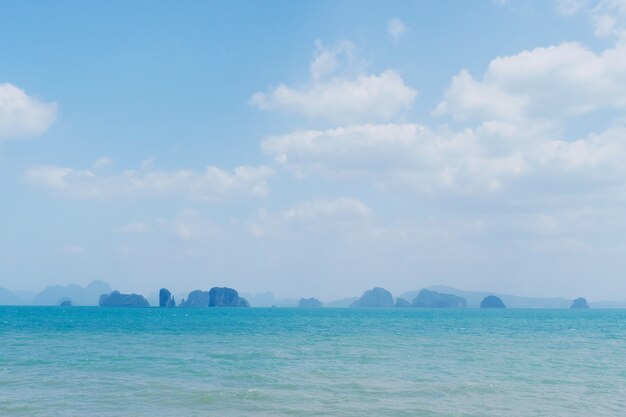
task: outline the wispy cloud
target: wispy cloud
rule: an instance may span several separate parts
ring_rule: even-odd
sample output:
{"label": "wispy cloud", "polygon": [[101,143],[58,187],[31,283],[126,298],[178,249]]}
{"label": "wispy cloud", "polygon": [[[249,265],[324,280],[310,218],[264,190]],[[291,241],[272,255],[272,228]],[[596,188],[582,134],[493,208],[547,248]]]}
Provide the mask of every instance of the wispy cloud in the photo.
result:
{"label": "wispy cloud", "polygon": [[408,30],[404,22],[397,18],[392,18],[388,20],[387,25],[388,31],[391,37],[397,42]]}
{"label": "wispy cloud", "polygon": [[258,167],[240,166],[230,172],[214,166],[208,166],[202,173],[184,169],[171,171],[150,169],[128,170],[118,173],[102,174],[96,171],[56,166],[37,166],[26,170],[25,177],[30,183],[48,188],[63,195],[80,198],[92,198],[101,199],[121,197],[126,198],[135,198],[145,196],[153,197],[179,195],[189,199],[210,201],[223,200],[240,196],[263,197],[268,196],[267,179],[273,175],[272,169],[262,166]]}
{"label": "wispy cloud", "polygon": [[28,95],[21,89],[10,83],[4,83],[0,85],[0,140],[17,138],[38,136],[48,130],[48,129],[56,119],[57,111],[57,103],[45,103]]}
{"label": "wispy cloud", "polygon": [[388,121],[394,119],[409,109],[417,95],[417,91],[406,85],[402,78],[394,71],[388,70],[378,74],[364,74],[352,75],[350,71],[342,72],[339,57],[345,55],[349,58],[344,64],[349,65],[353,60],[354,49],[351,43],[344,41],[329,48],[324,47],[318,43],[311,67],[311,80],[301,87],[290,87],[282,83],[266,93],[258,92],[251,97],[250,104],[264,110],[281,112],[300,115],[312,120],[335,123],[351,123],[369,121]]}

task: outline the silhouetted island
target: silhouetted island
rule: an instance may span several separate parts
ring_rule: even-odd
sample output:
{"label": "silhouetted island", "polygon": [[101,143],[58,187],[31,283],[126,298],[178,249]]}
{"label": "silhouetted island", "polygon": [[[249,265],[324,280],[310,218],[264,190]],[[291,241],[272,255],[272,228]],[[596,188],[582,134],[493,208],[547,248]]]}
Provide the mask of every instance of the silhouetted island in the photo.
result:
{"label": "silhouetted island", "polygon": [[224,287],[214,287],[207,291],[195,290],[189,293],[188,298],[183,300],[180,305],[182,307],[200,307],[204,308],[211,307],[250,307],[249,302],[244,298],[239,296],[238,292],[232,288]]}
{"label": "silhouetted island", "polygon": [[62,299],[64,300],[60,300],[58,304],[61,307],[70,307],[74,305],[70,299]]}
{"label": "silhouetted island", "polygon": [[118,291],[114,291],[108,294],[101,294],[99,301],[99,307],[150,307],[149,303],[143,296],[136,294],[123,294]]}
{"label": "silhouetted island", "polygon": [[176,307],[176,303],[174,298],[171,294],[170,291],[165,288],[161,288],[159,292],[159,306],[162,307]]}
{"label": "silhouetted island", "polygon": [[315,298],[301,298],[298,304],[299,309],[300,308],[320,308],[323,306],[322,305],[321,301]]}
{"label": "silhouetted island", "polygon": [[405,299],[403,298],[397,298],[396,300],[395,307],[400,308],[407,308],[412,307],[411,303]]}
{"label": "silhouetted island", "polygon": [[480,305],[480,308],[506,308],[505,305],[502,300],[498,297],[494,295],[489,295],[484,298]]}
{"label": "silhouetted island", "polygon": [[575,309],[587,309],[590,307],[589,306],[585,298],[579,297],[581,298],[576,298],[572,303],[570,307],[570,308]]}
{"label": "silhouetted island", "polygon": [[197,308],[202,307],[208,307],[209,303],[209,292],[207,291],[195,290],[190,292],[186,300],[184,298],[180,304],[181,307],[195,307]]}
{"label": "silhouetted island", "polygon": [[463,308],[467,307],[466,299],[452,294],[441,293],[425,289],[422,289],[412,303],[412,307],[429,308]]}
{"label": "silhouetted island", "polygon": [[365,291],[363,295],[357,300],[350,305],[350,307],[355,308],[367,308],[394,307],[393,298],[391,293],[383,288],[379,287],[376,287],[372,289]]}
{"label": "silhouetted island", "polygon": [[225,287],[217,288],[219,287],[212,287],[209,292],[209,307],[239,307],[239,297],[237,291],[233,289]]}

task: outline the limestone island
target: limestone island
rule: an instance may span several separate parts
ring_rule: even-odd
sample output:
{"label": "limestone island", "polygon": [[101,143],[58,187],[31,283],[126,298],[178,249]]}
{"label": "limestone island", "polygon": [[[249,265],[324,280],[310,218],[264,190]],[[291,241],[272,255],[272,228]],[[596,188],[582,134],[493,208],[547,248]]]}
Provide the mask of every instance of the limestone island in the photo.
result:
{"label": "limestone island", "polygon": [[434,291],[423,289],[415,298],[412,303],[412,307],[427,308],[467,308],[467,302],[465,298],[451,294],[441,293]]}
{"label": "limestone island", "polygon": [[573,300],[573,301],[570,307],[572,309],[586,309],[590,308],[585,298],[580,297]]}
{"label": "limestone island", "polygon": [[352,308],[377,308],[394,307],[393,298],[391,293],[383,288],[379,287],[376,287],[372,289],[365,291],[363,295],[357,300],[353,302],[350,306]]}
{"label": "limestone island", "polygon": [[176,302],[170,291],[165,288],[161,288],[159,292],[159,307],[176,307]]}
{"label": "limestone island", "polygon": [[114,291],[108,294],[101,294],[99,301],[99,307],[150,307],[149,303],[143,296],[136,294],[123,294],[118,291]]}
{"label": "limestone island", "polygon": [[208,307],[250,307],[249,302],[244,298],[239,296],[238,292],[234,289],[226,287],[214,287],[207,291],[195,290],[190,292],[186,300],[184,298],[180,304],[180,307],[207,308]]}
{"label": "limestone island", "polygon": [[480,304],[480,308],[506,308],[505,305],[502,300],[498,297],[494,295],[489,295],[484,298]]}

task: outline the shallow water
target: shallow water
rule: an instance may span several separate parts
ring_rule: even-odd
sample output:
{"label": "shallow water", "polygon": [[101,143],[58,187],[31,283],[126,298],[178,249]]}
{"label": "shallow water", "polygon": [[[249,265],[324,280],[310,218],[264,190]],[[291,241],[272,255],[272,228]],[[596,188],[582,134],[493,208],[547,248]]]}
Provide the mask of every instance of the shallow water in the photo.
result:
{"label": "shallow water", "polygon": [[0,416],[440,416],[626,416],[626,310],[443,310],[403,309],[366,310],[344,309],[119,309],[39,307],[0,307]]}

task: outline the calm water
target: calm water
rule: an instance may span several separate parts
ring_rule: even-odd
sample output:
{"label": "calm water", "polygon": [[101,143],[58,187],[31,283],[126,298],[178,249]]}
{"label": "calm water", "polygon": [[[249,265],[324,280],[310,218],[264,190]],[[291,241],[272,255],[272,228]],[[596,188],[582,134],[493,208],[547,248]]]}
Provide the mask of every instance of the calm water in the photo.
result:
{"label": "calm water", "polygon": [[0,307],[0,416],[613,416],[626,415],[626,311],[517,310],[491,311],[472,310],[228,309],[125,309]]}

